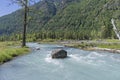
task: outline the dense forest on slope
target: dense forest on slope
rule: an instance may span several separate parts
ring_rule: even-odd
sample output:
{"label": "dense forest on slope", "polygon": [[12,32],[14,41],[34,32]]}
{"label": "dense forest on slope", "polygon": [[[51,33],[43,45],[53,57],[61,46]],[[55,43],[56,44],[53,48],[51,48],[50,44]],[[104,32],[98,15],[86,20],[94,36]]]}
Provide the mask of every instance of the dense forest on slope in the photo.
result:
{"label": "dense forest on slope", "polygon": [[[49,38],[56,39],[78,39],[76,40],[85,39],[90,39],[109,38],[114,38],[116,37],[112,29],[111,19],[114,18],[116,22],[116,24],[120,29],[120,1],[118,0],[43,0],[30,7],[28,27],[28,37],[32,42],[32,40]],[[21,39],[22,24],[23,22],[22,18],[23,10],[19,10],[15,12],[14,12],[11,14],[4,16],[0,18],[0,34],[4,36],[1,37],[1,40],[6,39],[12,40]],[[12,35],[9,38],[7,37],[9,33],[9,35]]]}

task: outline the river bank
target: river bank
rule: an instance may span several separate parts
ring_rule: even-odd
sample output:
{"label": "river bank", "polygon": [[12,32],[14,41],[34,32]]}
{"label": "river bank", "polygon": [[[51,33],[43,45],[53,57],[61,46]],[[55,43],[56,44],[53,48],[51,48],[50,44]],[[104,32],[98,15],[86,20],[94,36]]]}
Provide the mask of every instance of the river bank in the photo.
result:
{"label": "river bank", "polygon": [[114,49],[102,48],[95,47],[90,50],[93,50],[102,51],[106,51],[112,53],[120,53],[120,50]]}
{"label": "river bank", "polygon": [[79,48],[84,50],[88,50],[93,51],[91,50],[97,51],[95,50],[100,51],[105,51],[115,53],[120,53],[120,41],[115,39],[106,39],[104,40],[45,40],[40,42],[40,43],[44,43],[57,44],[63,45],[69,47]]}
{"label": "river bank", "polygon": [[0,65],[13,59],[18,56],[23,55],[29,52],[29,48],[25,48],[27,47],[23,48],[22,47],[21,49],[20,44],[19,42],[0,42]]}
{"label": "river bank", "polygon": [[[80,41],[76,40],[63,40],[65,41],[61,40],[63,41],[59,40],[49,40],[51,41],[47,40],[49,41],[41,41],[37,43],[43,43],[56,44],[63,45],[69,47],[79,48],[84,50],[95,51],[105,51],[115,53],[120,53],[120,41],[116,40],[78,40]],[[0,64],[2,64],[11,60],[18,56],[23,55],[29,52],[29,48],[21,48],[20,46],[20,42],[0,42],[0,52],[1,50],[0,55]]]}
{"label": "river bank", "polygon": [[105,51],[113,53],[120,53],[120,43],[118,42],[93,42],[89,41],[91,42],[88,41],[86,42],[78,42],[76,43],[72,42],[74,43],[65,44],[65,46],[78,48],[86,50],[95,51]]}

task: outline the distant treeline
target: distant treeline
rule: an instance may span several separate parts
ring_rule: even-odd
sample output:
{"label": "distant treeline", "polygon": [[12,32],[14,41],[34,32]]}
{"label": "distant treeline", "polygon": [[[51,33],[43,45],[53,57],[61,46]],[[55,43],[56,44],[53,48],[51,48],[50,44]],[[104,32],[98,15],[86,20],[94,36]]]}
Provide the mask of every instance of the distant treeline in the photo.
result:
{"label": "distant treeline", "polygon": [[[106,33],[106,30],[104,33],[104,30],[101,34],[99,31],[93,30],[92,32],[89,30],[78,31],[74,30],[76,31],[72,30],[64,30],[62,31],[44,31],[32,33],[28,33],[27,36],[27,41],[34,41],[48,39],[57,39],[62,40],[66,39],[81,40],[85,40],[100,39],[105,39],[106,37],[109,38],[116,38],[116,36],[109,37],[107,37],[112,35],[110,33]],[[7,36],[9,35],[4,35],[0,36],[0,41],[6,41],[4,40],[12,41],[16,41],[20,40],[18,41],[22,40],[22,34],[13,34],[11,35]],[[111,33],[114,34],[114,32]]]}

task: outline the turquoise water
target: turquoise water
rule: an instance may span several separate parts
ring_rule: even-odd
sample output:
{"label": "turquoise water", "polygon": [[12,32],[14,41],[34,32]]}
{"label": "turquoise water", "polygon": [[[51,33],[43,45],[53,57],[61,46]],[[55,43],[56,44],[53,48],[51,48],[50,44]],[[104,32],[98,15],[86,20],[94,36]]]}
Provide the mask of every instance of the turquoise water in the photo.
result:
{"label": "turquoise water", "polygon": [[[120,80],[120,54],[116,54],[105,52],[87,51],[79,50],[81,49],[70,48],[58,45],[42,44],[33,43],[29,43],[28,46],[30,46],[33,50],[30,54],[23,56],[17,58],[11,61],[0,66],[0,80]],[[50,54],[53,49],[65,49],[68,53],[68,58],[64,59],[51,59]],[[42,49],[40,50],[35,50],[36,47],[40,47]]]}

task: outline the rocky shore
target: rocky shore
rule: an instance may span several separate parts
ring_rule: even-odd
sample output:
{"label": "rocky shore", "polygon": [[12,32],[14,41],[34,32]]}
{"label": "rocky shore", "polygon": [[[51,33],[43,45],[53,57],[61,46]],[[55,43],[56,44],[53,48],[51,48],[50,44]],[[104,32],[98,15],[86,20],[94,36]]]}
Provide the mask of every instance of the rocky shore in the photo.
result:
{"label": "rocky shore", "polygon": [[105,51],[113,53],[120,53],[120,50],[114,49],[102,48],[95,47],[93,48],[92,49],[92,50]]}

